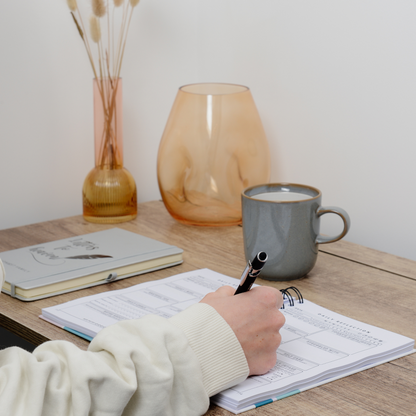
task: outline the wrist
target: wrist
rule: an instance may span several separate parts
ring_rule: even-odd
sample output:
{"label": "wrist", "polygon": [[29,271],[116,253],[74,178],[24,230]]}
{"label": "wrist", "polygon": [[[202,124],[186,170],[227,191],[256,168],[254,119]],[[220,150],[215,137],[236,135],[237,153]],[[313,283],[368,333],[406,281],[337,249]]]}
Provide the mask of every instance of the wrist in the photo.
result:
{"label": "wrist", "polygon": [[185,334],[192,349],[200,362],[204,386],[207,393],[210,396],[239,383],[246,379],[249,374],[249,369],[244,352],[239,342],[232,329],[215,309],[207,304],[199,303],[194,305],[170,319],[171,323],[180,328]]}

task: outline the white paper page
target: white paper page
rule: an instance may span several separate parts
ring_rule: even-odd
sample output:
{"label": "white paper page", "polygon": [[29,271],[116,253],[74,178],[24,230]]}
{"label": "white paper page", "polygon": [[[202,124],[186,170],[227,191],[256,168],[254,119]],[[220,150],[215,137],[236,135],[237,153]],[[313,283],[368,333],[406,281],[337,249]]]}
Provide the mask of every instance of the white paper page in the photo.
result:
{"label": "white paper page", "polygon": [[[340,370],[347,371],[354,365],[368,364],[397,348],[397,354],[412,350],[414,341],[409,338],[342,316],[305,300],[302,305],[296,301],[294,307],[287,304],[282,311],[286,318],[286,323],[281,330],[282,342],[276,353],[277,359],[276,365],[266,375],[251,377],[238,385],[221,393],[213,398],[214,402],[245,406],[291,389],[305,387],[305,378],[309,383],[328,377],[334,377]],[[148,314],[155,314],[168,318],[199,301],[207,294],[224,285],[230,285],[236,289],[240,280],[214,272],[208,269],[202,269],[177,275],[157,281],[148,282],[127,288],[82,298],[42,310],[43,314],[46,318],[93,337],[102,329],[121,320],[139,318]]]}
{"label": "white paper page", "polygon": [[403,347],[411,352],[414,342],[409,338],[349,318],[335,313],[306,300],[301,304],[296,303],[293,307],[288,306],[282,311],[286,318],[286,323],[280,332],[282,336],[282,342],[277,351],[277,363],[266,375],[252,377],[214,397],[214,401],[231,399],[231,402],[253,403],[253,396],[261,399],[268,398],[287,391],[291,387],[301,388],[304,379],[312,381],[322,378],[323,374],[335,375],[341,370],[345,370],[358,363],[372,362],[372,357],[380,357],[392,350],[402,351]]}
{"label": "white paper page", "polygon": [[121,320],[140,318],[148,314],[154,314],[168,318],[181,311],[193,304],[198,302],[207,294],[224,285],[229,285],[237,288],[239,280],[215,272],[208,269],[202,269],[177,275],[157,281],[148,282],[123,289],[82,298],[59,305],[43,309],[42,314],[45,318],[93,337],[102,329]]}

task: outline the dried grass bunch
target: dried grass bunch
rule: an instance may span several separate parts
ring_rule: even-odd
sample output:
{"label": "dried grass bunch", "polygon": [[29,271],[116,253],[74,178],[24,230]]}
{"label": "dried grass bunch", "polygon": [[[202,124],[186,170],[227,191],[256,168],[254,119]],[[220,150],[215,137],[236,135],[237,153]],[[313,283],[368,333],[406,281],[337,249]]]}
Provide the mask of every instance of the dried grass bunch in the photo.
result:
{"label": "dried grass bunch", "polygon": [[[89,37],[86,31],[82,14],[85,13],[85,8],[82,13],[76,0],[66,0],[74,22],[85,46],[99,90],[102,99],[105,123],[104,127],[100,154],[101,164],[115,168],[118,164],[114,156],[117,152],[116,132],[113,125],[116,120],[116,97],[127,38],[131,20],[134,10],[140,0],[90,0]],[[92,49],[95,43],[96,49]]]}
{"label": "dried grass bunch", "polygon": [[[71,12],[72,17],[85,46],[92,68],[95,78],[109,78],[114,81],[119,78],[130,24],[134,9],[138,4],[140,0],[97,0],[91,0],[91,14],[89,20],[89,32],[92,42],[97,45],[97,53],[98,59],[94,59],[95,56],[92,51],[85,27],[81,12],[78,6],[77,0],[67,0],[67,4]],[[103,39],[102,26],[106,26],[106,39]],[[116,25],[119,31],[116,37]],[[94,60],[98,60],[97,64]]]}

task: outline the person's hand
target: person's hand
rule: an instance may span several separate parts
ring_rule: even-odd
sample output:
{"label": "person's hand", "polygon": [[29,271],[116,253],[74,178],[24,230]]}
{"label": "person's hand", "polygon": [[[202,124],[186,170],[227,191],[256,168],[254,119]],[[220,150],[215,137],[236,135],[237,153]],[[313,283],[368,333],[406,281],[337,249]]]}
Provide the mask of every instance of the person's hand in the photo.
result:
{"label": "person's hand", "polygon": [[279,331],[284,324],[285,318],[279,310],[283,303],[283,299],[279,290],[269,287],[256,287],[249,291],[234,296],[235,289],[229,286],[224,286],[206,296],[200,301],[213,307],[225,320],[233,330],[244,351],[250,371],[250,375],[264,374],[276,364],[276,351],[282,340]]}

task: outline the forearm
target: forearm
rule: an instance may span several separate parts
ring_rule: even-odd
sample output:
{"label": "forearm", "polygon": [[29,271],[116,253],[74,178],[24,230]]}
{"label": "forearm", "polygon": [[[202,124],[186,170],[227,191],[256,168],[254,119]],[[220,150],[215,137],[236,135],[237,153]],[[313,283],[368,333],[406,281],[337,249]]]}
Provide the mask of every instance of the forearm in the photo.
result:
{"label": "forearm", "polygon": [[240,344],[233,331],[221,316],[210,305],[199,303],[170,319],[171,323],[183,330],[193,351],[197,356],[201,368],[204,387],[209,397],[246,379],[249,374],[249,370],[243,349]]}
{"label": "forearm", "polygon": [[49,342],[41,345],[31,354],[16,348],[0,351],[0,408],[10,416],[19,415],[92,415],[96,416],[105,415],[199,415],[205,413],[209,404],[209,396],[244,379],[248,374],[248,368],[242,350],[231,329],[210,306],[198,304],[169,320],[154,316],[149,316],[139,320],[123,321],[100,332],[90,344],[88,351],[82,351],[70,343],[59,341]]}

